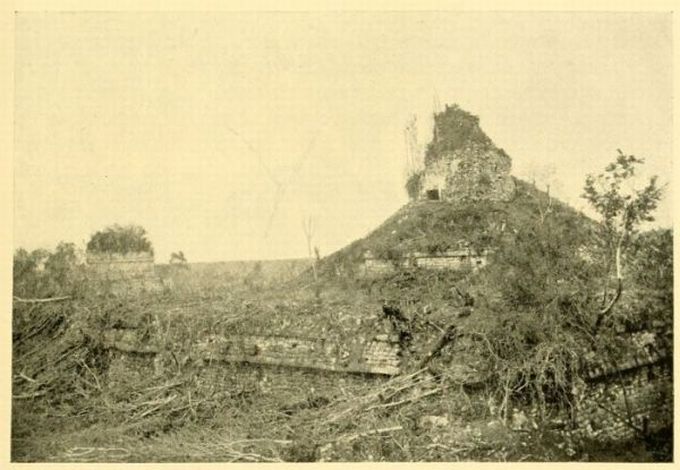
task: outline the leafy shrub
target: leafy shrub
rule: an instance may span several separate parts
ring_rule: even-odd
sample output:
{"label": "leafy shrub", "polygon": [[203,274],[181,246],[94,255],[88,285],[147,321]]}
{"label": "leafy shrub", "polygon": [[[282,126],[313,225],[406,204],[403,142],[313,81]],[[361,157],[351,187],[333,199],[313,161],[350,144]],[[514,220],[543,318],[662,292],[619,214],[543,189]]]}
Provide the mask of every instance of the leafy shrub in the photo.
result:
{"label": "leafy shrub", "polygon": [[673,232],[669,229],[658,229],[642,233],[635,239],[631,248],[631,272],[636,282],[643,286],[669,291],[672,291],[673,283]]}
{"label": "leafy shrub", "polygon": [[187,260],[182,250],[178,252],[173,252],[170,257],[169,264],[171,266],[177,267],[183,269],[189,269],[189,265]]}
{"label": "leafy shrub", "polygon": [[133,252],[144,252],[153,254],[153,250],[151,242],[146,238],[146,231],[142,226],[135,225],[121,226],[116,224],[94,233],[87,244],[87,251],[95,253],[108,253],[125,254]]}
{"label": "leafy shrub", "polygon": [[13,271],[14,295],[21,297],[47,297],[65,295],[75,295],[84,292],[86,277],[82,266],[79,262],[74,243],[60,242],[53,252],[43,249],[39,249],[29,252],[21,247],[15,251],[13,262]]}

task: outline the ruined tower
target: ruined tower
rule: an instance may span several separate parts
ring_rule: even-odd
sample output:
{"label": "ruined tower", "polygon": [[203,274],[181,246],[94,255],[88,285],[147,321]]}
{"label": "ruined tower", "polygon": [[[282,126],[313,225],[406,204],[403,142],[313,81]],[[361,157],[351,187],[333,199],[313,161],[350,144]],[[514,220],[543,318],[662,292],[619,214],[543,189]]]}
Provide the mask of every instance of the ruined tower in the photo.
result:
{"label": "ruined tower", "polygon": [[447,105],[445,110],[435,115],[433,138],[427,148],[425,159],[425,167],[417,177],[419,181],[417,193],[412,195],[421,200],[468,201],[479,201],[483,200],[496,201],[509,200],[514,192],[514,183],[510,176],[511,158],[501,149],[497,148],[488,136],[479,128],[479,119],[455,105],[451,106]]}

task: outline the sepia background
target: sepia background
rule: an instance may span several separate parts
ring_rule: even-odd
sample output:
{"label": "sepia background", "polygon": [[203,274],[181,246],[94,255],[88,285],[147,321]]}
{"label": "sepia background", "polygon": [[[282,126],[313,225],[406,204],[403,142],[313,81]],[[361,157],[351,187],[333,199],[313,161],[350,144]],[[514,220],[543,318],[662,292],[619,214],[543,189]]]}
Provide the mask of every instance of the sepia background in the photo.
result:
{"label": "sepia background", "polygon": [[[207,321],[235,312],[248,325],[264,321],[261,331],[281,333],[285,321],[289,328],[323,328],[334,321],[336,305],[364,305],[366,299],[356,291],[345,292],[300,290],[247,285],[260,262],[230,263],[244,275],[244,280],[193,262],[250,259],[300,258],[309,255],[304,221],[314,220],[314,241],[324,256],[367,234],[407,202],[405,126],[416,116],[420,146],[432,140],[432,114],[452,102],[480,117],[480,125],[512,158],[512,173],[593,216],[580,196],[587,173],[600,173],[620,150],[646,159],[642,176],[658,174],[667,188],[651,227],[672,227],[673,32],[672,13],[430,12],[44,12],[57,4],[18,2],[17,12],[8,14],[7,67],[13,70],[8,126],[13,144],[7,153],[7,213],[6,250],[53,248],[61,241],[76,242],[81,249],[94,232],[114,223],[143,225],[154,245],[157,271],[170,272],[169,254],[182,249],[193,267],[178,274],[192,282],[178,282],[163,302],[92,304],[50,303],[37,314],[30,304],[13,304],[26,315],[7,314],[37,323],[65,314],[78,319],[91,307],[99,313],[113,306],[116,314],[135,318],[157,311],[182,341]],[[64,459],[64,452],[98,441],[113,446],[122,434],[104,421],[81,434],[26,418],[42,411],[27,402],[19,415],[9,393],[14,368],[25,356],[14,351],[14,323],[5,333],[5,453],[10,456],[10,416],[39,436],[18,449],[33,459]],[[152,450],[133,434],[124,436],[123,445],[151,460],[179,452],[178,443],[163,436]],[[48,374],[67,384],[74,376],[50,365],[63,341],[42,342],[35,340]],[[215,432],[209,420],[179,437],[200,444],[230,436]],[[212,413],[230,431],[240,429],[226,412]],[[256,311],[232,309],[244,296],[258,307]],[[163,381],[123,367],[122,376]],[[319,310],[315,316],[298,315],[299,305]],[[72,1],[63,9],[98,8]],[[269,415],[268,407],[255,404],[255,414]],[[380,312],[377,296],[365,312]],[[622,8],[645,9],[650,6],[627,3]],[[77,408],[86,408],[92,401],[79,399]],[[622,446],[618,458],[635,449]],[[223,409],[245,413],[225,402]],[[272,310],[283,299],[288,308]],[[123,2],[115,8],[140,8]],[[288,395],[278,392],[275,398],[284,402]],[[12,289],[7,262],[6,286]],[[285,373],[298,386],[297,374]],[[496,8],[522,7],[516,2]],[[354,427],[367,429],[357,417]],[[62,447],[45,446],[55,440]]]}
{"label": "sepia background", "polygon": [[[598,173],[620,150],[646,159],[645,172],[661,175],[661,183],[671,183],[672,127],[672,41],[670,13],[462,13],[458,12],[194,13],[93,13],[23,12],[16,15],[14,179],[14,247],[53,248],[61,239],[83,243],[94,231],[112,223],[136,223],[145,227],[154,243],[157,261],[166,261],[170,253],[182,249],[190,261],[289,258],[307,256],[302,220],[313,217],[316,241],[323,256],[366,234],[407,201],[404,185],[405,153],[404,126],[416,114],[421,145],[430,140],[433,110],[455,102],[479,116],[482,126],[513,159],[513,174],[550,188],[554,195],[580,209],[587,209],[579,196],[586,173]],[[671,197],[663,198],[656,225],[671,226]]]}

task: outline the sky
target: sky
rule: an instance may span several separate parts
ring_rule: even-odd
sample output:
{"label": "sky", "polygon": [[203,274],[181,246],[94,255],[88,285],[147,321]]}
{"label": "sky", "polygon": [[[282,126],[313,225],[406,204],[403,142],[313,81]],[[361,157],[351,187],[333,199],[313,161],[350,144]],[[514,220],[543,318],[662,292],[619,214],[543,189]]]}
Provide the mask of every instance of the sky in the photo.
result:
{"label": "sky", "polygon": [[409,200],[404,189],[406,154],[404,127],[416,115],[421,145],[431,139],[432,113],[439,106],[456,103],[479,118],[484,132],[513,158],[513,175],[552,187],[550,193],[579,209],[588,209],[580,196],[587,173],[600,173],[620,150],[646,159],[641,177],[657,174],[670,190],[656,213],[658,226],[671,226],[672,126],[672,15],[664,13],[459,13],[426,12],[286,13],[35,13],[17,13],[15,28],[14,247],[51,249],[61,240],[84,246],[92,233],[114,223],[142,225],[148,232],[159,262],[166,262],[171,252],[182,250],[190,262],[307,257],[304,220],[313,219],[312,241],[324,256],[367,234]]}

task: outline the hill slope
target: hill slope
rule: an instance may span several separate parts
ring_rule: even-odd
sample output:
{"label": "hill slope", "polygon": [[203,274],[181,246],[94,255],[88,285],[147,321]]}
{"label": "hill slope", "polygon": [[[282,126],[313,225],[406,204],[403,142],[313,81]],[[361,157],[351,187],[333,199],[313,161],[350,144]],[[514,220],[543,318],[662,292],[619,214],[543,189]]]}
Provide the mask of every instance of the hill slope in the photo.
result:
{"label": "hill slope", "polygon": [[378,258],[395,259],[414,251],[435,253],[466,246],[475,250],[494,249],[498,244],[521,228],[536,224],[547,217],[556,219],[570,230],[571,235],[585,242],[585,237],[590,237],[597,226],[596,222],[526,182],[513,177],[515,188],[513,199],[506,201],[490,201],[470,202],[418,201],[408,203],[369,234],[323,259],[322,268],[327,275],[333,273],[335,267],[354,272],[362,261],[366,251],[370,251]]}

